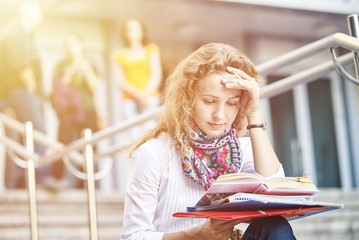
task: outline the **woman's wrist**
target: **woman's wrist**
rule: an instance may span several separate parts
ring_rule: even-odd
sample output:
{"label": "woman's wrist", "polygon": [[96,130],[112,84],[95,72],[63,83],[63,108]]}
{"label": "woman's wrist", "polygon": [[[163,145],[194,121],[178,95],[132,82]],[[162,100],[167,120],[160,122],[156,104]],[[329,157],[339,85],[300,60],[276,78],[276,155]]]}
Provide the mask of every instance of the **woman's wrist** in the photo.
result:
{"label": "woman's wrist", "polygon": [[185,231],[185,236],[189,239],[194,240],[199,239],[203,239],[202,236],[203,236],[202,232],[202,228],[199,226],[192,228]]}
{"label": "woman's wrist", "polygon": [[202,228],[198,226],[193,228],[179,232],[169,233],[165,233],[163,237],[163,240],[175,240],[179,239],[184,240],[197,240],[203,239],[202,229]]}
{"label": "woman's wrist", "polygon": [[263,122],[262,116],[260,111],[259,110],[257,111],[247,115],[247,119],[248,125],[258,124]]}

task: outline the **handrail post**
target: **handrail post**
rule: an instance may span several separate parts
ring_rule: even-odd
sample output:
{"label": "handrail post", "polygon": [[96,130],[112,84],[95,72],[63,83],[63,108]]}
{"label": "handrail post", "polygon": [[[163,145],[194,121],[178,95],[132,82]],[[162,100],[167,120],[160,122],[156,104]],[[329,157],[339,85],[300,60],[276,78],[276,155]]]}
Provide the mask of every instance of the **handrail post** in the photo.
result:
{"label": "handrail post", "polygon": [[[90,232],[91,240],[98,240],[97,219],[96,203],[95,184],[94,171],[94,167],[93,148],[91,143],[87,143],[85,147],[85,166],[87,177],[87,188],[88,196],[89,214],[90,228]],[[84,136],[86,140],[90,140],[92,135],[92,131],[89,129],[85,129],[84,134]]]}
{"label": "handrail post", "polygon": [[[355,183],[354,186],[359,186],[359,150],[356,145],[359,141],[359,131],[357,127],[359,120],[358,110],[358,106],[359,104],[355,101],[351,101],[348,99],[354,99],[358,97],[359,92],[359,88],[353,89],[353,84],[345,83],[345,97],[347,100],[347,108],[352,110],[348,111],[348,126],[351,131],[349,132],[351,148],[352,148],[352,158],[356,160],[353,161],[354,175],[354,179]],[[347,17],[349,31],[349,35],[356,38],[359,38],[359,19],[358,14],[352,14]],[[357,79],[359,79],[359,54],[357,51],[353,51],[354,69],[354,73]]]}
{"label": "handrail post", "polygon": [[[347,17],[349,30],[349,33],[352,37],[359,38],[359,21],[358,14],[352,14]],[[359,53],[354,51],[353,53],[354,55],[354,69],[356,78],[359,79]]]}
{"label": "handrail post", "polygon": [[[27,161],[27,182],[29,201],[30,218],[31,234],[31,239],[33,240],[37,240],[38,238],[38,222],[37,213],[36,192],[35,167],[35,163],[34,159],[30,158]],[[33,126],[31,122],[26,122],[25,125],[25,143],[28,154],[32,155],[34,152]]]}

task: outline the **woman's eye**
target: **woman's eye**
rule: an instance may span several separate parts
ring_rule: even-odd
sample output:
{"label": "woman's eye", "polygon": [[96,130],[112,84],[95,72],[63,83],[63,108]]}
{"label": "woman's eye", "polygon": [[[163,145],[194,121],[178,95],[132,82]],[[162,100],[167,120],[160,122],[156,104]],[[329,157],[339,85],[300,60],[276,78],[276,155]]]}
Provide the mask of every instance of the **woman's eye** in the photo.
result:
{"label": "woman's eye", "polygon": [[214,100],[212,100],[204,99],[204,101],[203,99],[204,103],[209,104],[214,103]]}
{"label": "woman's eye", "polygon": [[232,106],[237,106],[239,103],[239,101],[230,101],[226,103],[229,105]]}

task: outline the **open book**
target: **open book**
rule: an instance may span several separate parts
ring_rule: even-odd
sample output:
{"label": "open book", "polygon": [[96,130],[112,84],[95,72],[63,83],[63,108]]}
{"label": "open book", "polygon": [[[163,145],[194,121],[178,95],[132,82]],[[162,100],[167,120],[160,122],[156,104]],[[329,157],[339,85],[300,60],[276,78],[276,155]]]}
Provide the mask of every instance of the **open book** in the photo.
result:
{"label": "open book", "polygon": [[287,196],[300,195],[307,196],[312,199],[319,191],[314,184],[310,181],[309,177],[279,177],[266,180],[258,175],[250,173],[233,173],[220,176],[217,179],[196,205],[209,205],[211,201],[220,199],[239,192],[272,195],[289,195]]}

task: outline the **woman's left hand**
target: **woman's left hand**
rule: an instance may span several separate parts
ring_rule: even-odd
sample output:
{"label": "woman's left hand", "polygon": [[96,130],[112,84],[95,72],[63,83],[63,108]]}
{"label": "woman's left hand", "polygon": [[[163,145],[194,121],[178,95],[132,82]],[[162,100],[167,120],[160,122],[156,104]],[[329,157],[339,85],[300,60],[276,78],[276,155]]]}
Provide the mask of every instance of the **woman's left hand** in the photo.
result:
{"label": "woman's left hand", "polygon": [[222,82],[227,88],[237,89],[242,90],[240,101],[240,107],[239,114],[247,116],[259,110],[260,88],[258,82],[243,71],[237,68],[227,67],[227,71],[235,76],[235,78],[227,79],[223,79]]}

